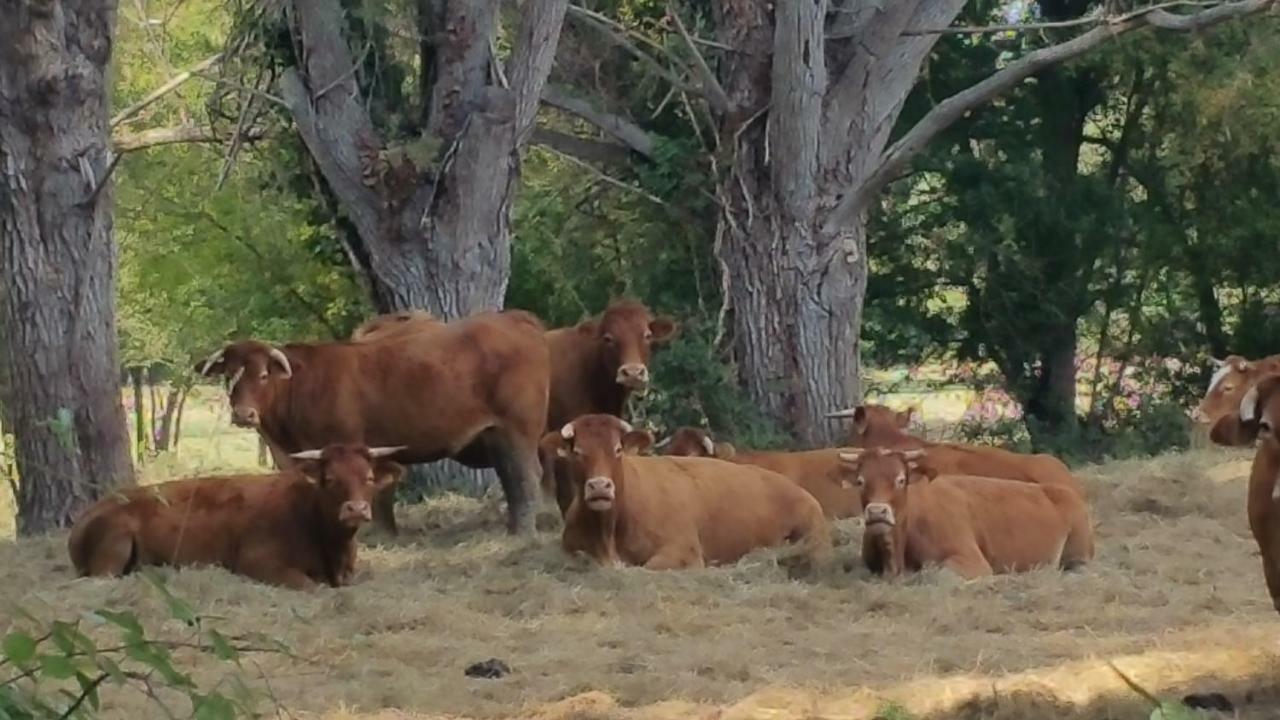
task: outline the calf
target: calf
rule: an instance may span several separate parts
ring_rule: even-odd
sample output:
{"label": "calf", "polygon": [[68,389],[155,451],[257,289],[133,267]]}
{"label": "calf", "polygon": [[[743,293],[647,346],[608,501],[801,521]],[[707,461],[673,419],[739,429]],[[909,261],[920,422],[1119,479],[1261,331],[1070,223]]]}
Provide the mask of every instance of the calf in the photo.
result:
{"label": "calf", "polygon": [[1092,556],[1092,531],[1082,498],[1069,490],[991,478],[967,476],[932,476],[920,462],[929,451],[878,449],[841,453],[847,482],[860,492],[865,527],[863,545],[864,563],[872,572],[894,576],[930,565],[941,565],[967,579],[995,573],[1024,572],[1038,567],[1057,566],[1067,569],[1086,562]]}
{"label": "calf", "polygon": [[385,458],[401,448],[369,448],[359,445],[331,445],[323,449],[294,453],[297,468],[269,475],[196,478],[131,489],[99,500],[77,519],[68,539],[68,552],[79,576],[119,576],[147,565],[215,565],[265,583],[300,589],[326,584],[335,587],[347,584],[354,570],[357,528],[371,519],[371,505],[375,494],[399,480],[404,468]]}
{"label": "calf", "polygon": [[802,542],[815,568],[829,564],[832,551],[828,525],[816,500],[782,476],[765,470],[700,458],[636,457],[652,445],[653,437],[610,415],[587,415],[544,437],[543,447],[574,466],[574,494],[566,518],[562,541],[566,552],[584,552],[601,563],[614,566],[637,565],[652,569],[686,568],[734,562],[752,550],[789,541]]}
{"label": "calf", "polygon": [[1247,491],[1247,514],[1250,528],[1261,554],[1265,581],[1275,609],[1280,613],[1280,440],[1274,432],[1280,421],[1280,375],[1273,375],[1262,379],[1242,397],[1238,411],[1219,418],[1211,430],[1210,437],[1215,443],[1225,446],[1244,447],[1255,443],[1256,448]]}
{"label": "calf", "polygon": [[828,518],[839,519],[857,516],[862,512],[857,493],[841,485],[839,450],[827,449],[803,451],[740,451],[730,444],[714,442],[706,432],[695,428],[685,427],[677,430],[658,447],[665,457],[710,457],[741,465],[751,465],[773,471],[787,478],[815,498]]}
{"label": "calf", "polygon": [[1280,372],[1280,354],[1253,361],[1232,354],[1223,360],[1212,359],[1215,369],[1205,394],[1200,403],[1191,411],[1190,416],[1194,422],[1212,428],[1217,421],[1226,416],[1236,414],[1246,393],[1257,384],[1260,379]]}
{"label": "calf", "polygon": [[[501,313],[484,313],[451,323],[439,323],[365,342],[298,343],[278,347],[255,341],[234,342],[216,353],[200,368],[202,374],[226,377],[233,424],[257,429],[270,445],[287,453],[334,443],[404,446],[396,459],[405,463],[429,462],[448,457],[472,467],[495,467],[508,503],[508,530],[513,533],[533,531],[531,500],[536,502],[540,469],[537,447],[545,423],[549,384],[549,355],[541,323],[529,313],[510,311]],[[374,519],[381,528],[394,533],[393,493],[386,491],[375,502]]]}

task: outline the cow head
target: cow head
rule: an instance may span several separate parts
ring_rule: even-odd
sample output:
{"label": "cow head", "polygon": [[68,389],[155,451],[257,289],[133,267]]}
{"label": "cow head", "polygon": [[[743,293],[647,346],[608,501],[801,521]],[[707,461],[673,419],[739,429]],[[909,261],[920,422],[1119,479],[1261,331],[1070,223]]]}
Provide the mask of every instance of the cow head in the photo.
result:
{"label": "cow head", "polygon": [[863,449],[839,453],[841,485],[859,491],[866,532],[872,534],[890,534],[907,517],[908,487],[914,482],[932,477],[931,473],[918,464],[925,454],[925,450],[894,450],[885,448]]}
{"label": "cow head", "polygon": [[829,419],[851,419],[852,425],[850,444],[855,447],[907,446],[916,448],[920,445],[919,441],[907,433],[915,408],[909,408],[903,411],[895,411],[883,405],[865,404],[826,414]]}
{"label": "cow head", "polygon": [[205,376],[222,375],[226,383],[231,409],[231,422],[238,427],[255,428],[260,425],[262,416],[271,405],[280,389],[292,377],[294,365],[283,351],[271,345],[255,341],[242,341],[228,345],[197,366],[197,372]]}
{"label": "cow head", "polygon": [[650,375],[649,364],[652,349],[669,341],[677,332],[677,322],[666,316],[654,317],[644,305],[637,302],[623,301],[609,305],[598,321],[588,321],[578,325],[579,331],[592,336],[601,344],[601,362],[608,372],[613,374],[616,383],[630,390],[643,390],[648,386]]}
{"label": "cow head", "polygon": [[387,447],[369,448],[362,445],[340,445],[334,444],[321,449],[293,453],[291,457],[300,461],[298,469],[306,480],[320,489],[323,500],[321,511],[327,515],[326,522],[331,520],[346,529],[353,530],[372,519],[372,507],[375,496],[402,478],[404,467],[386,458],[404,447]]}
{"label": "cow head", "polygon": [[444,324],[425,310],[413,309],[374,316],[363,323],[352,332],[351,337],[352,342],[368,342],[389,337],[394,337],[426,327],[434,327]]}
{"label": "cow head", "polygon": [[673,434],[655,446],[664,456],[697,457],[718,457],[719,448],[707,432],[700,429],[689,427],[680,427]]}
{"label": "cow head", "polygon": [[1248,446],[1259,442],[1273,444],[1280,442],[1274,434],[1274,428],[1280,421],[1280,375],[1271,375],[1264,378],[1246,392],[1240,402],[1236,411],[1228,413],[1217,419],[1210,432],[1210,439],[1218,445],[1238,447]]}
{"label": "cow head", "polygon": [[600,512],[612,511],[623,492],[623,479],[622,458],[624,454],[638,454],[647,450],[653,445],[654,438],[649,432],[634,430],[631,425],[612,415],[586,415],[566,424],[561,430],[548,433],[542,441],[542,448],[550,449],[573,465],[577,471],[570,473],[576,485],[574,502],[580,502],[589,510]]}
{"label": "cow head", "polygon": [[1263,370],[1259,363],[1251,361],[1237,355],[1232,355],[1223,360],[1212,359],[1215,368],[1205,395],[1196,408],[1191,411],[1190,416],[1193,422],[1204,425],[1213,425],[1219,418],[1236,413],[1245,395],[1257,381]]}

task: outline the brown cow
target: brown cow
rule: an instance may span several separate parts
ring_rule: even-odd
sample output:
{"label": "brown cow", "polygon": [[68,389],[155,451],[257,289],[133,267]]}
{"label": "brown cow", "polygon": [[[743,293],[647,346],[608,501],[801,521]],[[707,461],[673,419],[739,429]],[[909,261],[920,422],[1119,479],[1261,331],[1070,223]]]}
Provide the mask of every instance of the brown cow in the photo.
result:
{"label": "brown cow", "polygon": [[635,565],[653,569],[685,568],[734,562],[752,550],[791,541],[802,542],[815,568],[828,566],[832,552],[829,529],[818,502],[786,479],[770,471],[700,458],[636,457],[651,446],[654,438],[647,432],[633,430],[628,423],[610,415],[588,415],[567,423],[561,431],[546,434],[543,447],[576,466],[574,493],[562,539],[566,552],[584,552],[601,563],[614,566]]}
{"label": "brown cow", "polygon": [[[649,365],[652,349],[670,341],[678,329],[677,323],[667,316],[655,316],[641,302],[615,299],[600,316],[569,327],[548,331],[546,337],[551,355],[550,397],[544,430],[549,432],[558,429],[578,416],[595,413],[624,416],[627,400],[632,392],[647,387],[650,376]],[[406,311],[375,316],[363,324],[351,335],[354,341],[367,342],[436,327],[440,321],[423,311]],[[573,481],[567,477],[569,467],[550,456],[543,458],[543,492],[555,497],[563,516],[572,500]],[[564,483],[556,480],[565,475]]]}
{"label": "brown cow", "polygon": [[1280,375],[1272,375],[1260,380],[1243,398],[1237,411],[1221,417],[1212,428],[1210,436],[1216,444],[1239,447],[1257,444],[1247,491],[1247,512],[1250,528],[1261,554],[1265,581],[1275,609],[1280,613],[1280,440],[1274,431],[1280,422]]}
{"label": "brown cow", "polygon": [[131,489],[99,500],[78,518],[68,538],[68,551],[79,576],[119,576],[147,565],[215,565],[265,583],[300,589],[326,584],[336,587],[347,584],[354,570],[357,527],[371,519],[371,503],[376,493],[398,481],[404,468],[386,458],[399,448],[368,448],[357,445],[331,445],[323,449],[293,454],[300,461],[296,468],[275,474],[193,478]]}
{"label": "brown cow", "polygon": [[918,461],[931,451],[877,448],[842,453],[847,482],[860,490],[865,529],[863,544],[864,563],[873,573],[894,575],[932,565],[941,565],[967,579],[995,573],[1024,572],[1040,567],[1054,566],[1071,569],[1092,557],[1092,531],[1082,498],[1068,490],[992,478],[950,475],[933,477]]}
{"label": "brown cow", "polygon": [[890,420],[872,404],[829,414],[828,417],[849,417],[854,421],[850,444],[856,448],[929,449],[927,456],[921,460],[930,471],[940,475],[971,475],[1066,487],[1080,494],[1082,499],[1088,499],[1084,487],[1061,460],[1048,454],[1021,454],[995,447],[953,443],[936,443],[907,434],[898,423]]}
{"label": "brown cow", "polygon": [[818,501],[826,517],[833,519],[854,517],[862,513],[857,493],[841,486],[839,452],[836,448],[804,451],[749,451],[739,450],[729,443],[715,443],[705,431],[689,427],[682,427],[657,446],[665,457],[710,457],[742,465],[756,466],[781,474],[806,491]]}
{"label": "brown cow", "polygon": [[[450,457],[470,467],[495,467],[508,502],[508,529],[513,533],[533,532],[531,500],[536,502],[540,469],[537,445],[543,431],[549,388],[549,355],[541,324],[528,312],[483,313],[433,328],[362,343],[340,342],[273,346],[251,340],[228,345],[203,365],[202,373],[227,377],[233,424],[256,428],[272,444],[288,452],[340,442],[405,446],[395,459],[404,463],[422,463]],[[395,533],[392,491],[381,493],[373,511],[376,524]]]}
{"label": "brown cow", "polygon": [[1280,354],[1253,361],[1248,360],[1238,355],[1232,355],[1223,360],[1212,359],[1216,369],[1211,378],[1205,395],[1189,416],[1195,423],[1212,427],[1219,419],[1238,412],[1241,402],[1248,391],[1263,377],[1280,372]]}

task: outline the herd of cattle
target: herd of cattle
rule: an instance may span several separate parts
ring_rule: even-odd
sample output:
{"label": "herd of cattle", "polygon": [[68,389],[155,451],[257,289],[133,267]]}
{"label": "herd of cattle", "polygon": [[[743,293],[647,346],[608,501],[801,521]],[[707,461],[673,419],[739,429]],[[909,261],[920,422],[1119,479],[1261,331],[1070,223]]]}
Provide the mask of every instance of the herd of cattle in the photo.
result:
{"label": "herd of cattle", "polygon": [[[562,546],[606,565],[670,569],[732,562],[755,549],[792,542],[801,546],[815,569],[832,562],[831,520],[861,516],[864,526],[862,560],[873,572],[894,575],[938,564],[966,578],[1049,566],[1069,569],[1092,560],[1095,551],[1088,499],[1083,485],[1058,458],[982,446],[929,442],[907,432],[912,413],[867,404],[829,414],[851,422],[846,446],[792,452],[739,450],[695,428],[681,428],[661,442],[623,420],[629,394],[648,387],[650,352],[676,334],[677,323],[633,301],[616,301],[598,317],[567,328],[547,330],[537,316],[516,310],[480,314],[449,323],[417,310],[376,316],[342,342],[273,345],[255,341],[230,343],[196,368],[203,375],[225,379],[233,424],[258,431],[281,469],[270,474],[193,478],[122,491],[101,499],[77,518],[67,545],[79,575],[121,575],[147,564],[214,564],[263,582],[296,588],[348,584],[355,568],[358,529],[368,522],[395,534],[394,491],[406,464],[452,458],[473,468],[493,467],[502,483],[511,534],[534,533],[534,515],[543,497],[554,498],[563,523]],[[1234,356],[1218,363],[1205,398],[1191,414],[1219,445],[1258,445],[1248,492],[1248,519],[1263,556],[1267,585],[1280,610],[1279,444],[1270,430],[1280,418],[1280,356],[1253,362]]]}

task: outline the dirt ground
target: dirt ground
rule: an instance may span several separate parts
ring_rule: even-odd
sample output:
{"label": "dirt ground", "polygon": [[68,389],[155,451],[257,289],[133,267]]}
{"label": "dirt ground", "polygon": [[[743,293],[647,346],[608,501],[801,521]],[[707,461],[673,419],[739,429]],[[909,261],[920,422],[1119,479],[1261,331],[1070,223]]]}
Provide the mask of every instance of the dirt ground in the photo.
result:
{"label": "dirt ground", "polygon": [[[1265,593],[1257,553],[1243,518],[1247,454],[1210,450],[1084,469],[1098,527],[1099,558],[1079,573],[1048,571],[964,583],[936,571],[895,583],[869,577],[857,562],[861,529],[855,520],[837,525],[838,552],[855,570],[819,580],[790,578],[787,550],[757,553],[730,567],[688,572],[607,571],[563,554],[551,532],[530,544],[503,537],[497,503],[448,498],[400,509],[404,534],[396,542],[363,549],[354,586],[305,594],[258,586],[215,569],[168,572],[170,587],[224,632],[262,631],[287,643],[301,659],[262,655],[246,666],[252,679],[298,716],[346,720],[450,718],[802,720],[812,718],[1146,718],[1150,712],[1108,666],[1109,660],[1151,691],[1173,700],[1189,692],[1224,692],[1245,718],[1280,718],[1280,621]],[[44,620],[77,618],[94,608],[135,609],[147,625],[179,636],[158,595],[141,578],[73,580],[62,535],[46,539],[0,543],[0,609],[15,604]],[[467,679],[464,667],[489,658],[502,659],[513,672],[500,680]],[[137,696],[104,695],[114,717],[149,717]],[[226,669],[184,654],[202,682],[216,683]],[[0,634],[21,621],[0,615]]]}

